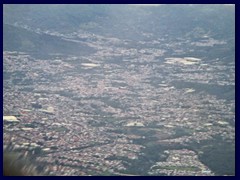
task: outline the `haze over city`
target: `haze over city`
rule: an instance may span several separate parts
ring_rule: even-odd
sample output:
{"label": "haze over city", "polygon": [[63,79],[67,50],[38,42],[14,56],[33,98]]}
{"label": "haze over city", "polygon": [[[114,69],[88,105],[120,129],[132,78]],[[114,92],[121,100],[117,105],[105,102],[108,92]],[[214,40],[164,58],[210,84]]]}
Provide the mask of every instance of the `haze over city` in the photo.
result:
{"label": "haze over city", "polygon": [[29,168],[18,168],[24,174],[31,175],[80,176],[212,176],[235,175],[235,5],[154,4],[137,5],[83,4],[36,5],[6,4],[3,7],[3,135],[4,153],[12,153],[9,157],[21,159]]}

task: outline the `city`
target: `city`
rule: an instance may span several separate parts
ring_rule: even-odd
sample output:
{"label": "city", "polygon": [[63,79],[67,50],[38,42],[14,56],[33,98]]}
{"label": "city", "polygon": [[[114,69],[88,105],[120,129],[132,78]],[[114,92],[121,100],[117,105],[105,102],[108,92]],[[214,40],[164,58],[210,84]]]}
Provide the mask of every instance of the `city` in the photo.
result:
{"label": "city", "polygon": [[[179,176],[186,175],[202,176],[219,175],[218,171],[208,160],[206,152],[217,144],[235,148],[235,62],[231,57],[208,57],[205,53],[201,55],[197,54],[207,48],[226,49],[230,40],[225,41],[216,39],[208,34],[201,34],[193,40],[187,38],[180,38],[174,41],[167,37],[159,38],[152,41],[133,41],[99,35],[80,31],[63,35],[57,32],[49,32],[38,30],[38,33],[47,33],[54,36],[76,42],[85,39],[82,43],[96,50],[86,55],[80,56],[69,54],[50,54],[38,57],[33,53],[17,51],[3,51],[3,118],[4,122],[3,133],[3,140],[4,148],[19,152],[25,156],[30,156],[38,165],[37,169],[48,175],[170,175]],[[143,34],[147,37],[154,36],[150,34]]]}

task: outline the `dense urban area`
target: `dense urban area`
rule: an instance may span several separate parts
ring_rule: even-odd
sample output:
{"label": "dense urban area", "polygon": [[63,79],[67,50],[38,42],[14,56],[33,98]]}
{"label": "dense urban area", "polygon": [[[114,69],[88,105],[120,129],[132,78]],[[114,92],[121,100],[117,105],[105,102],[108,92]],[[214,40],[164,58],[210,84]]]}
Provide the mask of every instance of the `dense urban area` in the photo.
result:
{"label": "dense urban area", "polygon": [[235,175],[235,60],[233,48],[235,37],[224,39],[197,27],[183,37],[172,38],[167,35],[158,37],[150,33],[140,32],[145,39],[135,40],[107,36],[81,30],[70,33],[62,33],[55,31],[37,30],[16,23],[10,26],[41,35],[53,36],[68,42],[80,43],[85,46],[92,48],[91,52],[80,55],[61,53],[38,53],[19,50],[4,49],[3,54],[3,138],[4,150],[19,152],[21,157],[30,158],[37,171],[47,175],[143,175],[194,176]]}

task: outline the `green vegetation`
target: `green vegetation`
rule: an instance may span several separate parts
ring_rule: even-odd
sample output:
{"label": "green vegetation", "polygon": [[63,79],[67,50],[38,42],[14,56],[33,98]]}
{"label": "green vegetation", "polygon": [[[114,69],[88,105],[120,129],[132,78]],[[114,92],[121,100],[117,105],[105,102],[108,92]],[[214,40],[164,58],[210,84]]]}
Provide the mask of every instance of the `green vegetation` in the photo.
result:
{"label": "green vegetation", "polygon": [[66,133],[70,131],[69,129],[63,126],[58,127],[54,128],[54,131],[59,132],[66,132]]}
{"label": "green vegetation", "polygon": [[198,152],[202,152],[203,153],[199,153],[199,158],[201,162],[207,166],[217,175],[235,175],[235,142],[227,142],[223,140],[220,136],[215,136],[213,140],[209,140],[201,141],[199,144],[195,143],[191,143],[188,148],[193,150],[198,153]]}
{"label": "green vegetation", "polygon": [[156,166],[151,169],[161,169],[172,170],[187,171],[197,171],[201,170],[197,167],[191,166],[168,166],[160,167]]}
{"label": "green vegetation", "polygon": [[37,126],[37,124],[35,123],[30,123],[23,125],[28,128],[36,128]]}
{"label": "green vegetation", "polygon": [[192,88],[199,92],[204,91],[212,95],[216,95],[219,99],[220,98],[228,100],[233,100],[235,97],[235,86],[231,85],[217,85],[202,83],[197,83],[182,81],[174,81],[173,84],[175,87],[180,89],[183,88]]}
{"label": "green vegetation", "polygon": [[[69,33],[76,32],[80,29],[93,33],[110,37],[116,37],[121,39],[140,40],[146,39],[141,32],[146,32],[154,34],[159,37],[163,36],[167,33],[172,37],[198,38],[204,33],[208,33],[209,32],[218,38],[227,38],[235,33],[235,16],[234,7],[228,7],[221,5],[199,5],[197,7],[186,5],[170,5],[172,6],[165,5],[154,7],[145,7],[121,5],[98,5],[96,9],[96,5],[30,5],[26,6],[22,5],[4,5],[4,11],[3,22],[10,24],[20,21],[30,27],[46,30],[57,31],[63,33]],[[23,45],[29,48],[33,48],[35,43],[25,38],[21,39],[19,36],[11,38],[20,45]],[[86,41],[83,37],[82,41]],[[157,37],[150,37],[154,39]]]}
{"label": "green vegetation", "polygon": [[50,53],[55,53],[74,54],[79,55],[88,54],[94,52],[93,48],[87,46],[83,44],[74,42],[67,41],[55,36],[43,34],[38,34],[34,32],[23,29],[24,28],[15,27],[11,25],[4,24],[3,27],[3,32],[4,36],[3,41],[4,41],[3,45],[3,49],[5,50],[16,51],[23,51],[31,53],[39,53],[39,54],[43,53],[43,52],[47,54]]}
{"label": "green vegetation", "polygon": [[172,138],[177,138],[183,136],[187,136],[192,135],[193,130],[185,128],[179,127],[177,127],[174,129],[175,133]]}
{"label": "green vegetation", "polygon": [[133,140],[133,143],[139,144],[144,146],[145,148],[142,149],[141,154],[138,158],[138,159],[131,160],[127,158],[117,157],[112,157],[113,160],[114,158],[123,160],[124,165],[128,169],[121,171],[122,173],[140,175],[148,175],[147,173],[150,169],[151,166],[160,161],[166,161],[168,154],[164,153],[165,150],[174,149],[180,149],[185,148],[181,145],[176,145],[172,146],[168,145],[163,145],[159,144],[155,141],[158,139],[154,137],[155,133],[152,129],[148,131],[144,130],[146,128],[131,128],[131,130],[129,130],[129,133],[133,133],[133,134],[141,136],[145,136],[145,138],[137,139]]}
{"label": "green vegetation", "polygon": [[[234,6],[214,5],[187,5],[162,5],[158,7],[147,7],[120,5],[4,5],[3,28],[3,51],[26,51],[26,61],[18,67],[13,66],[8,59],[4,71],[12,71],[3,73],[6,86],[11,90],[6,92],[6,112],[11,112],[12,102],[17,102],[19,96],[23,107],[29,107],[29,103],[34,97],[32,93],[27,93],[26,97],[31,99],[24,101],[25,95],[20,92],[16,95],[16,91],[38,92],[47,96],[49,102],[59,104],[74,111],[72,114],[66,113],[66,119],[81,116],[75,120],[83,119],[83,131],[88,130],[84,127],[91,127],[90,139],[83,138],[83,144],[76,144],[75,148],[65,147],[60,143],[51,143],[59,140],[46,133],[52,130],[58,132],[59,137],[64,137],[65,140],[71,138],[72,134],[66,135],[69,130],[59,124],[52,125],[43,130],[43,136],[33,132],[33,137],[23,134],[22,138],[30,142],[40,136],[38,145],[19,145],[18,152],[28,150],[35,153],[34,157],[44,156],[54,152],[82,151],[87,148],[88,156],[92,156],[91,148],[111,143],[115,145],[115,140],[124,136],[132,143],[144,146],[136,159],[131,159],[126,157],[114,156],[107,158],[111,160],[122,160],[127,169],[120,172],[128,174],[145,175],[156,162],[165,161],[169,155],[164,150],[179,149],[185,148],[193,150],[198,154],[201,161],[218,175],[235,175],[235,142],[227,142],[218,136],[210,140],[194,142],[193,136],[183,142],[167,142],[162,140],[192,135],[193,130],[189,128],[176,127],[180,122],[164,127],[165,121],[173,121],[175,117],[179,119],[189,115],[191,126],[194,126],[196,115],[200,117],[199,121],[207,116],[208,112],[216,111],[221,117],[221,109],[226,110],[228,106],[220,108],[222,102],[216,102],[216,106],[209,107],[210,103],[206,98],[200,107],[201,102],[197,103],[198,112],[190,109],[197,100],[201,101],[201,96],[208,95],[226,100],[233,101],[235,97],[235,85],[217,85],[218,81],[227,81],[230,76],[231,84],[234,78],[233,74],[235,43],[235,13]],[[179,57],[180,55],[201,58],[205,66],[201,66],[198,70],[172,66],[165,68],[161,61],[168,57]],[[24,127],[43,129],[43,120],[37,118],[39,112],[54,113],[42,109],[38,112],[32,111],[31,121],[41,122],[42,125],[35,123],[23,124],[28,118],[23,117],[18,127],[12,129],[16,136],[21,133],[20,129]],[[131,94],[113,94],[117,91],[109,89],[103,92],[93,93],[103,79],[105,86],[120,87],[127,87]],[[206,124],[211,122],[212,131],[199,125],[199,131],[210,131],[209,136],[228,126],[224,125],[215,127],[214,116],[209,117]],[[173,112],[175,107],[179,107],[177,100],[182,91],[177,90],[183,88],[192,88],[196,91],[181,98],[182,105],[180,110]],[[69,79],[77,78],[77,85],[92,88],[88,93],[82,93],[84,88],[75,93],[75,87],[70,87],[73,83],[61,84]],[[166,166],[161,168],[171,170],[175,169],[180,170],[193,171],[200,170],[196,167]],[[223,44],[206,47],[194,46],[195,42],[205,42],[210,41],[223,42]],[[92,69],[85,69],[79,64],[83,63],[100,63],[101,67]],[[146,120],[143,127],[124,127],[130,122],[138,122],[139,119]],[[95,162],[84,162],[87,166],[85,172],[97,176],[99,171],[93,172],[91,164],[96,166]],[[59,61],[51,61],[56,58],[71,64],[73,68],[63,67]],[[157,90],[167,86],[173,86],[177,89],[169,90],[170,94]],[[195,74],[203,68],[209,69],[203,76]],[[229,75],[224,73],[224,65],[230,63]],[[54,145],[50,149],[41,150],[45,143]],[[55,164],[67,165],[67,161],[61,161],[56,160]],[[228,121],[233,126],[232,118],[227,119],[224,114],[223,121]],[[103,175],[113,175],[102,167]],[[32,104],[32,108],[42,108],[41,104]],[[186,78],[198,80],[196,82],[186,82]],[[14,165],[14,169],[24,166],[24,162],[19,165]],[[55,90],[62,87],[68,86],[68,90]],[[171,116],[165,116],[158,115],[163,111]],[[16,53],[19,63],[23,57]],[[81,133],[81,126],[79,130],[75,129],[71,132]],[[81,166],[68,164],[72,167],[81,169]],[[55,68],[53,72],[48,72],[48,67]],[[98,134],[104,134],[103,139],[98,139]],[[173,110],[164,111],[165,107],[173,108]],[[11,58],[11,53],[6,52],[7,58]],[[46,141],[54,140],[51,142],[41,142],[41,137]],[[118,117],[117,113],[120,108],[122,114]],[[201,81],[209,80],[209,83],[198,83]],[[196,95],[196,99],[191,100],[191,95]],[[235,108],[230,107],[230,112],[235,112]],[[31,59],[32,54],[39,59]],[[14,71],[17,69],[23,69],[28,71]],[[55,102],[56,93],[60,95]],[[39,75],[33,76],[32,70]],[[35,70],[34,61],[38,62]],[[111,111],[110,106],[117,111]],[[46,86],[46,90],[33,90],[42,89]],[[106,131],[102,128],[95,127],[106,127]],[[3,130],[8,133],[8,128]],[[183,77],[182,81],[177,80]],[[77,109],[73,108],[77,104]],[[187,123],[182,125],[187,127]],[[100,152],[105,149],[100,148]],[[94,148],[94,152],[99,150]],[[73,100],[78,102],[67,101]]]}

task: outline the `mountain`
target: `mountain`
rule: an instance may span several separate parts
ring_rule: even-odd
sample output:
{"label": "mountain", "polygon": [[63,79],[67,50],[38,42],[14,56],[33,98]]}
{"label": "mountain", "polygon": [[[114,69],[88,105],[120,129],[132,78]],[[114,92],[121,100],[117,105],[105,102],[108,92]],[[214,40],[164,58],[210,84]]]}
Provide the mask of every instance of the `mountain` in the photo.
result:
{"label": "mountain", "polygon": [[[31,154],[38,164],[37,168],[45,174],[52,175],[165,175],[177,176],[235,175],[235,9],[234,5],[107,5],[71,4],[53,5],[3,5],[3,37],[4,115],[17,115],[21,121],[19,125],[4,123],[4,148],[21,152]],[[49,108],[56,112],[46,113]],[[11,51],[21,51],[21,53]]]}
{"label": "mountain", "polygon": [[216,36],[217,37],[226,37],[230,34],[234,33],[235,29],[234,23],[235,23],[234,15],[235,15],[234,6],[212,5],[171,5],[149,6],[119,5],[26,5],[5,5],[3,13],[4,13],[3,19],[5,24],[15,24],[27,26],[33,29],[40,29],[44,31],[56,31],[62,33],[70,33],[82,30],[106,36],[137,40],[146,38],[142,33],[149,33],[154,34],[153,39],[166,35],[173,37],[183,37],[197,27],[203,32],[207,32]]}
{"label": "mountain", "polygon": [[4,24],[3,27],[3,50],[18,51],[22,51],[34,53],[52,53],[73,54],[82,55],[91,53],[95,51],[94,49],[80,42],[74,42],[65,40],[60,37],[46,34],[39,34],[35,32],[27,30],[23,28],[12,26],[13,25]]}

